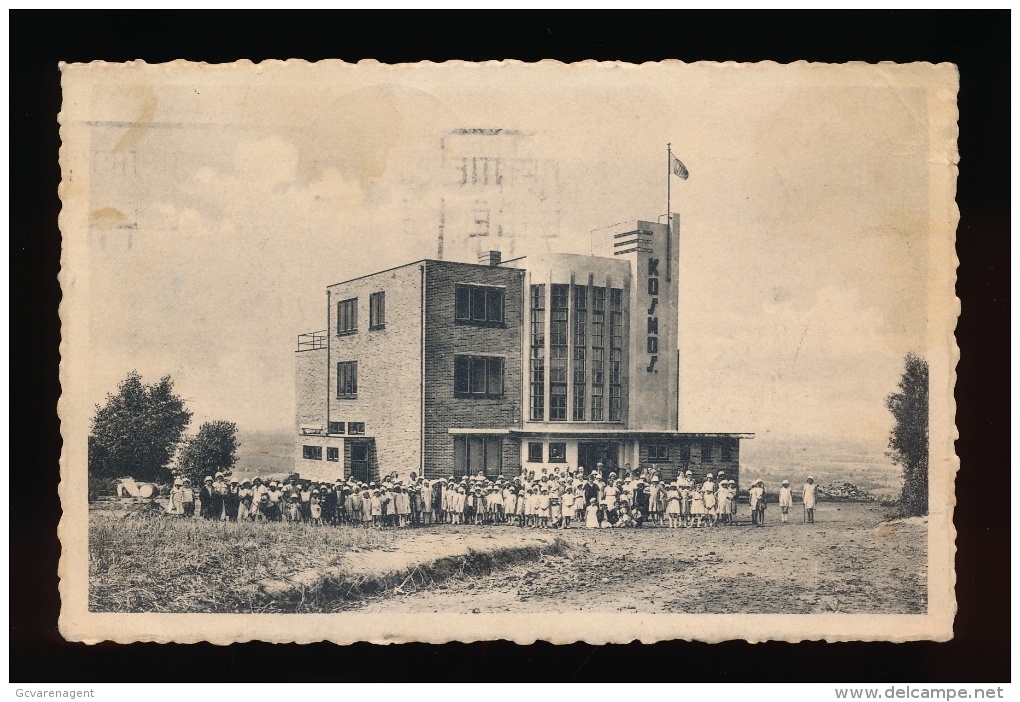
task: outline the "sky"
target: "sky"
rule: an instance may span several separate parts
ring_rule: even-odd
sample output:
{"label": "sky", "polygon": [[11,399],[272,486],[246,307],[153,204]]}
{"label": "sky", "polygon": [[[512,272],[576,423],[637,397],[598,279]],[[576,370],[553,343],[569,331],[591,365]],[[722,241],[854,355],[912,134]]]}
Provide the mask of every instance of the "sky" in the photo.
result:
{"label": "sky", "polygon": [[931,92],[915,87],[910,75],[890,69],[846,68],[835,82],[833,70],[811,65],[744,67],[736,65],[414,66],[261,64],[229,68],[114,67],[94,74],[86,102],[64,107],[88,133],[89,403],[100,402],[132,368],[149,381],[169,373],[199,422],[226,418],[245,431],[287,430],[293,426],[295,337],[326,327],[326,285],[436,254],[441,200],[446,192],[440,140],[452,130],[466,128],[520,130],[531,153],[554,165],[558,237],[528,243],[549,250],[607,255],[612,245],[597,229],[626,220],[654,220],[666,211],[667,142],[688,167],[690,179],[671,181],[671,207],[681,218],[680,266],[681,430],[756,432],[755,441],[840,438],[862,441],[881,455],[892,422],[883,401],[895,388],[906,352],[925,353],[928,263]]}

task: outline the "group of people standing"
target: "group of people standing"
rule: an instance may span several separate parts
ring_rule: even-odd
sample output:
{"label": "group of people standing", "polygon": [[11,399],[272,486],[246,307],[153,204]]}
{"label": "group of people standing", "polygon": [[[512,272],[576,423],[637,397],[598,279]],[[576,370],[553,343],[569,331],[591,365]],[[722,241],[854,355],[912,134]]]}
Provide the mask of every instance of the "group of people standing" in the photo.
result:
{"label": "group of people standing", "polygon": [[[412,472],[406,482],[393,476],[380,481],[337,480],[333,483],[318,483],[293,477],[286,480],[229,480],[221,471],[206,477],[197,495],[188,478],[177,478],[171,491],[168,513],[189,517],[196,513],[207,520],[262,521],[340,525],[405,527],[438,524],[502,525],[535,528],[570,528],[572,524],[589,528],[616,528],[652,525],[670,528],[694,528],[737,524],[737,483],[720,471],[696,481],[692,471],[681,472],[673,482],[664,482],[655,465],[638,471],[625,470],[622,477],[610,470],[605,478],[598,469],[586,474],[583,467],[550,472],[547,467],[509,479],[501,476],[491,480],[483,474],[427,480]],[[764,526],[767,503],[764,481],[754,481],[748,491],[752,525]],[[814,479],[809,475],[803,494],[806,522],[814,522],[815,492]],[[782,522],[787,522],[794,497],[785,479],[778,494]]]}

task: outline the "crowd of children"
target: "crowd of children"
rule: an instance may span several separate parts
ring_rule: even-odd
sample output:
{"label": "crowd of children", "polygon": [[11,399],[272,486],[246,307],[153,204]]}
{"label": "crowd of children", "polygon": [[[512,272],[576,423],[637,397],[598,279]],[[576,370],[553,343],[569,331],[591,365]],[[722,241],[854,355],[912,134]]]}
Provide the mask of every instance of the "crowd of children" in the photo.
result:
{"label": "crowd of children", "polygon": [[[187,478],[178,478],[170,492],[168,513],[190,517],[197,513],[206,520],[261,521],[340,525],[405,527],[438,524],[502,525],[535,528],[621,528],[651,525],[675,529],[737,524],[737,483],[720,471],[697,480],[689,469],[671,482],[664,482],[655,466],[637,471],[609,472],[605,479],[598,469],[586,474],[583,468],[550,473],[547,468],[516,477],[488,479],[484,474],[428,480],[411,473],[406,482],[393,476],[378,482],[337,479],[334,483],[319,483],[293,478],[285,480],[230,480],[222,473],[206,476],[198,493]],[[748,489],[752,525],[764,526],[767,500],[764,483],[758,479]],[[809,476],[804,492],[805,521],[814,521],[814,479]],[[787,480],[778,494],[782,522],[787,522],[792,499]]]}

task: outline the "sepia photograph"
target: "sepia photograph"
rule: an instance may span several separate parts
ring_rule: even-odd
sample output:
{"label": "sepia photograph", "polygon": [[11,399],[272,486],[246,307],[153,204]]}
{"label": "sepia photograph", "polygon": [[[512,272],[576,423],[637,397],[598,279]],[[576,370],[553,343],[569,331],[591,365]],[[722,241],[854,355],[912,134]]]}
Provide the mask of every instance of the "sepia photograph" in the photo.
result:
{"label": "sepia photograph", "polygon": [[953,635],[955,529],[956,209],[958,73],[950,64],[508,62],[400,64],[278,61],[213,65],[179,62],[62,64],[61,167],[61,635],[73,641],[433,642],[490,640],[610,643],[671,640],[947,640]]}

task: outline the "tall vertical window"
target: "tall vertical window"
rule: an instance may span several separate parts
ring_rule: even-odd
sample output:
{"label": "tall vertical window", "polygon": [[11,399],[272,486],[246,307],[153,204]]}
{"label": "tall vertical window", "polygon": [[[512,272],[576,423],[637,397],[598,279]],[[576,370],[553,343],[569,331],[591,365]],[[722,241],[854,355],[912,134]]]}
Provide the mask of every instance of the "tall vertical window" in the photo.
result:
{"label": "tall vertical window", "polygon": [[567,371],[568,337],[569,285],[558,284],[551,287],[550,353],[550,384],[549,417],[550,421],[567,421]]}
{"label": "tall vertical window", "polygon": [[337,302],[337,335],[355,333],[357,330],[357,298],[353,298]]}
{"label": "tall vertical window", "polygon": [[337,398],[352,398],[357,396],[358,389],[357,376],[357,361],[337,362]]}
{"label": "tall vertical window", "polygon": [[592,384],[591,397],[591,421],[604,421],[604,419],[605,339],[606,288],[602,287],[592,287],[591,346],[591,380]]}
{"label": "tall vertical window", "polygon": [[573,421],[584,421],[586,414],[586,388],[587,374],[586,359],[588,291],[587,286],[574,286],[573,290],[574,298],[573,353],[573,396],[572,417]]}
{"label": "tall vertical window", "polygon": [[610,292],[610,350],[609,373],[609,421],[620,421],[622,416],[622,358],[623,336],[622,303],[622,289],[612,288]]}
{"label": "tall vertical window", "polygon": [[504,292],[502,288],[478,285],[458,284],[455,287],[455,318],[457,322],[483,325],[490,324],[500,325],[504,322]]}
{"label": "tall vertical window", "polygon": [[385,291],[370,294],[370,330],[383,328],[385,325]]}
{"label": "tall vertical window", "polygon": [[530,419],[539,421],[545,419],[545,397],[544,392],[545,370],[545,285],[532,285],[530,290],[531,324],[530,375]]}

